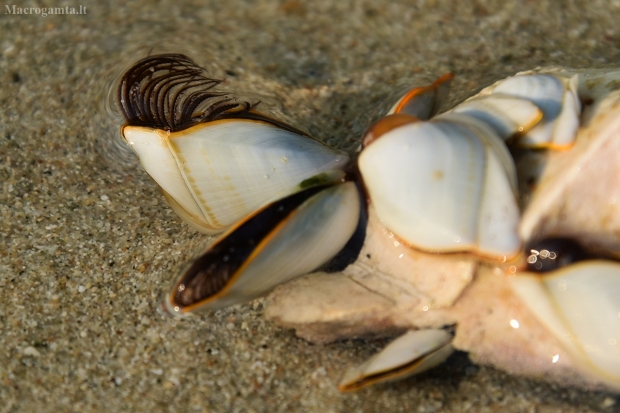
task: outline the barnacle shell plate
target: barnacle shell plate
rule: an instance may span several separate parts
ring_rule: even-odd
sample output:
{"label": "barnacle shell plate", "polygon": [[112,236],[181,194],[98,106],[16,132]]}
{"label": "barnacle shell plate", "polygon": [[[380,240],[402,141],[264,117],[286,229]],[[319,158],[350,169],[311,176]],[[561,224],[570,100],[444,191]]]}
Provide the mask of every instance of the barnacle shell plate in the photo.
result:
{"label": "barnacle shell plate", "polygon": [[465,251],[500,259],[516,255],[521,245],[517,233],[519,212],[516,201],[516,173],[510,156],[502,141],[483,123],[459,114],[447,114],[428,122],[414,122],[394,129],[384,134],[361,152],[358,163],[372,203],[384,225],[405,242],[422,250],[436,252],[450,252]]}
{"label": "barnacle shell plate", "polygon": [[542,119],[543,115],[542,111],[535,104],[528,100],[498,93],[482,96],[469,100],[459,105],[452,110],[452,113],[460,113],[477,119],[483,122],[492,128],[503,140],[507,140],[511,138],[515,135],[531,129]]}
{"label": "barnacle shell plate", "polygon": [[[184,276],[176,283],[169,297],[164,303],[169,312],[180,315],[198,308],[205,309],[217,309],[236,304],[243,303],[264,295],[277,285],[314,270],[335,256],[345,245],[355,231],[360,217],[360,199],[356,185],[350,181],[323,189],[306,200],[261,238],[249,244],[254,244],[241,263],[233,268],[223,265],[224,274],[215,274],[218,278],[222,275],[228,277],[222,288],[210,296],[202,298],[197,302],[183,306],[175,300],[177,290],[188,294],[193,289],[201,289],[205,286],[199,270],[195,277],[189,280]],[[247,217],[209,246],[205,254],[209,254],[210,251],[240,228],[251,226],[261,226],[265,224],[260,218],[260,210]],[[230,255],[237,254],[241,246],[233,246]],[[210,260],[207,266],[217,267],[220,263]],[[252,231],[244,231],[246,237],[251,237]]]}
{"label": "barnacle shell plate", "polygon": [[620,264],[616,262],[599,260],[578,263],[552,272],[543,274],[522,273],[510,278],[511,284],[520,298],[546,327],[560,340],[575,362],[585,365],[581,367],[616,386],[620,383]]}
{"label": "barnacle shell plate", "polygon": [[521,137],[519,144],[530,147],[568,148],[574,143],[575,133],[579,126],[580,103],[577,92],[578,84],[578,77],[559,74],[534,74],[530,73],[526,75],[520,74],[500,81],[486,88],[480,92],[481,96],[492,94],[501,94],[526,99],[534,103],[543,113],[543,120]]}
{"label": "barnacle shell plate", "polygon": [[[532,239],[553,236],[560,236],[578,239],[584,244],[596,249],[602,249],[616,255],[620,255],[620,242],[617,235],[620,231],[620,186],[617,181],[620,174],[620,105],[620,91],[610,92],[608,97],[602,101],[597,100],[589,107],[585,108],[582,123],[574,148],[570,151],[552,155],[521,221],[519,232],[524,239]],[[596,97],[605,85],[611,88],[620,86],[620,72],[615,71],[615,79],[608,73],[603,77],[584,79],[584,86],[590,84],[597,89],[587,89],[579,96]]]}
{"label": "barnacle shell plate", "polygon": [[454,351],[450,343],[452,339],[451,335],[444,330],[428,329],[429,330],[410,331],[393,341],[379,353],[374,356],[361,365],[350,369],[346,372],[338,387],[340,391],[349,391],[358,389],[379,381],[394,379],[401,379],[410,375],[419,374],[444,362],[449,355]]}
{"label": "barnacle shell plate", "polygon": [[[265,122],[242,119],[226,119],[196,125],[188,129],[171,133],[163,130],[134,126],[123,127],[123,136],[138,155],[142,166],[160,186],[179,215],[197,229],[209,233],[220,232],[250,213],[269,202],[300,190],[304,185],[304,181],[317,175],[344,167],[349,159],[346,154],[328,147],[315,140]],[[336,179],[343,175],[336,172]]]}
{"label": "barnacle shell plate", "polygon": [[431,85],[411,88],[408,92],[393,105],[386,115],[402,113],[413,116],[421,120],[429,119],[438,113],[441,107],[445,102],[449,93],[451,82],[454,76],[451,72],[434,81]]}

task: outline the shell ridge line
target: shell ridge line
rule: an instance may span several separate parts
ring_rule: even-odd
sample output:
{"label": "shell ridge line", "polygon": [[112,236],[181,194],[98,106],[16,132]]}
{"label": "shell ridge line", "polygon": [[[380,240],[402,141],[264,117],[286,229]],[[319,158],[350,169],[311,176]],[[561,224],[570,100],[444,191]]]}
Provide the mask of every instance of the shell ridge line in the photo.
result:
{"label": "shell ridge line", "polygon": [[[576,179],[580,172],[580,167],[586,163],[591,162],[596,153],[600,151],[600,147],[604,145],[610,129],[617,131],[620,127],[620,117],[606,123],[617,123],[615,128],[608,126],[604,129],[607,131],[607,135],[601,135],[589,142],[585,150],[578,152],[574,159],[569,163],[573,166],[564,170],[562,176],[561,184],[556,183],[557,179],[553,180],[555,184],[550,186],[546,183],[545,187],[545,194],[532,199],[531,206],[535,205],[540,211],[548,211],[551,205],[556,204],[558,199],[569,185]],[[601,117],[606,117],[604,113],[599,113],[591,119],[588,125],[582,128],[581,121],[576,132],[575,145],[576,146],[594,132],[597,132],[600,128],[593,128]],[[526,211],[523,215],[522,223],[519,227],[519,232],[522,237],[533,235],[535,230],[534,225],[539,223],[539,219]],[[531,221],[536,218],[536,222]],[[542,179],[539,185],[543,183]],[[606,102],[604,100],[599,103]]]}
{"label": "shell ridge line", "polygon": [[[466,153],[455,153],[451,149],[451,158],[465,158],[467,170],[463,171],[465,178],[465,189],[462,193],[466,196],[460,205],[456,205],[455,215],[466,218],[456,220],[459,224],[459,235],[455,234],[459,239],[452,239],[452,244],[459,244],[463,238],[472,241],[476,240],[478,235],[477,225],[472,226],[468,217],[477,217],[480,209],[480,191],[475,189],[480,187],[483,175],[477,169],[482,168],[483,174],[486,169],[486,150],[485,146],[476,136],[474,131],[469,130],[466,126],[448,121],[444,121],[445,126],[452,125],[456,128],[454,135],[450,134],[450,139],[454,141],[462,140],[465,147]],[[468,251],[476,246],[467,246]],[[458,163],[452,161],[451,164],[454,165]],[[484,163],[480,165],[481,160]]]}
{"label": "shell ridge line", "polygon": [[[478,215],[481,209],[480,207],[482,196],[484,192],[483,183],[484,185],[484,176],[487,174],[488,162],[486,162],[488,155],[488,149],[483,143],[483,158],[482,156],[483,165],[479,165],[480,160],[473,162],[476,152],[474,147],[481,143],[476,137],[466,133],[465,135],[470,143],[468,146],[469,151],[468,158],[472,160],[469,164],[469,169],[468,174],[469,178],[467,181],[468,190],[466,192],[471,197],[470,201],[465,203],[465,205],[470,207],[470,209],[466,210],[467,216],[476,216],[479,223],[480,219]],[[479,224],[472,228],[463,228],[464,232],[471,229],[475,229],[475,234],[472,234],[472,240],[477,240],[479,236]],[[477,176],[476,168],[481,168],[482,172],[480,177]],[[477,186],[479,189],[475,190]]]}
{"label": "shell ridge line", "polygon": [[193,186],[188,180],[185,161],[182,157],[178,148],[170,138],[168,132],[158,130],[158,134],[166,143],[175,160],[183,178],[183,180],[188,190],[201,211],[206,222],[214,229],[221,229],[222,227],[220,223],[212,216],[212,212],[207,205],[196,193]]}
{"label": "shell ridge line", "polygon": [[[537,274],[542,285],[544,286],[545,292],[550,299],[553,307],[560,319],[567,334],[567,339],[569,340],[580,350],[582,354],[572,356],[582,360],[582,363],[587,363],[591,369],[592,368],[602,375],[609,378],[614,381],[618,381],[618,377],[611,374],[606,370],[602,369],[598,364],[588,356],[588,352],[585,343],[582,343],[577,334],[572,326],[573,323],[568,319],[568,315],[564,312],[560,304],[555,298],[552,289],[548,286],[547,282],[556,282],[558,277],[559,278],[563,276],[560,269],[555,272],[547,275],[543,274]],[[584,266],[586,261],[582,261],[576,265]],[[570,354],[572,349],[565,348]],[[571,286],[567,281],[567,289]],[[597,262],[597,260],[592,260],[593,262]]]}

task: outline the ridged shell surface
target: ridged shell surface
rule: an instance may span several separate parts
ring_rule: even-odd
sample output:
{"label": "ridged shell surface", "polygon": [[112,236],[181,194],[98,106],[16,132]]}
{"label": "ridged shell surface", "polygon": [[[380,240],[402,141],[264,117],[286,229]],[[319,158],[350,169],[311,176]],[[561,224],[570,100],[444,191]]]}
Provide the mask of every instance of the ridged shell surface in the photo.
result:
{"label": "ridged shell surface", "polygon": [[410,331],[396,339],[381,351],[359,366],[351,369],[346,372],[339,386],[340,391],[355,390],[379,381],[390,380],[395,380],[423,372],[440,364],[454,351],[451,345],[452,337],[445,330],[430,329],[426,330]]}
{"label": "ridged shell surface", "polygon": [[564,346],[571,354],[575,361],[580,362],[585,370],[611,383],[616,386],[620,385],[620,266],[617,262],[592,260],[580,262],[549,273],[540,274],[524,273],[511,278],[512,286],[523,301]]}
{"label": "ridged shell surface", "polygon": [[284,197],[301,189],[305,180],[331,170],[343,168],[348,163],[348,156],[309,138],[264,122],[250,120],[232,119],[209,122],[175,133],[141,127],[126,127],[123,132],[126,139],[138,155],[144,168],[157,182],[166,194],[176,202],[176,209],[181,216],[206,232],[220,232],[251,212],[271,201]]}
{"label": "ridged shell surface", "polygon": [[448,252],[467,251],[500,259],[515,255],[519,251],[520,243],[516,230],[520,214],[516,204],[514,166],[506,149],[493,131],[477,120],[453,115],[435,121],[414,123],[399,127],[383,135],[363,151],[359,158],[359,167],[372,202],[379,217],[385,226],[405,242],[417,248],[433,252]]}
{"label": "ridged shell surface", "polygon": [[[264,295],[277,285],[316,269],[327,262],[342,250],[357,228],[360,215],[360,198],[356,185],[350,181],[327,188],[311,196],[267,233],[264,238],[257,239],[249,254],[237,268],[225,268],[227,280],[223,288],[195,305],[187,308],[217,309],[236,304],[243,303]],[[258,216],[259,211],[226,233],[213,244],[217,245],[224,238],[233,234],[237,228]],[[171,299],[164,303],[172,314],[180,314],[179,309],[175,309],[176,304]],[[204,266],[216,266],[219,264],[208,262]],[[178,284],[176,288],[186,289],[185,285]],[[251,224],[260,226],[263,222],[258,221]]]}

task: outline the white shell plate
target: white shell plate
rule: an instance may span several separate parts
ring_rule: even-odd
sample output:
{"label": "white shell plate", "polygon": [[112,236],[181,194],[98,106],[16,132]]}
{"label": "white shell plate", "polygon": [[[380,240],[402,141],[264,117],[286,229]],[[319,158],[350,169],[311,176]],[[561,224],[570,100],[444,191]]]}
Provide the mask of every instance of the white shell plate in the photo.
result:
{"label": "white shell plate", "polygon": [[620,383],[620,264],[616,262],[592,260],[580,262],[540,276],[529,273],[521,274],[511,278],[512,287],[539,319],[563,344],[576,360],[586,364],[590,372],[593,368],[600,376],[618,384]]}
{"label": "white shell plate", "polygon": [[360,199],[355,183],[347,182],[326,189],[311,197],[295,210],[291,218],[284,221],[264,240],[256,248],[245,264],[239,277],[225,294],[218,299],[206,304],[203,308],[216,309],[239,303],[247,302],[266,293],[277,285],[299,276],[310,272],[331,259],[345,246],[357,227],[360,209]]}
{"label": "white shell plate", "polygon": [[[482,124],[474,131],[465,124],[444,119],[440,120],[414,123],[399,127],[383,135],[364,150],[359,157],[359,167],[377,214],[386,227],[407,243],[426,251],[438,252],[470,251],[482,255],[502,258],[515,255],[519,251],[520,243],[517,233],[519,214],[514,193],[514,182],[508,175],[506,165],[500,159],[510,158],[508,154],[498,154],[490,142],[496,141],[503,146],[495,134]],[[486,134],[491,135],[481,138],[477,135]]]}
{"label": "white shell plate", "polygon": [[348,161],[348,156],[311,139],[263,122],[239,120],[226,120],[201,124],[184,131],[169,134],[165,131],[138,127],[126,127],[124,131],[125,137],[138,155],[144,168],[175,201],[192,216],[200,216],[202,221],[195,225],[204,226],[206,232],[220,232],[246,215],[271,201],[282,198],[299,190],[298,185],[306,179],[323,172],[344,167]]}

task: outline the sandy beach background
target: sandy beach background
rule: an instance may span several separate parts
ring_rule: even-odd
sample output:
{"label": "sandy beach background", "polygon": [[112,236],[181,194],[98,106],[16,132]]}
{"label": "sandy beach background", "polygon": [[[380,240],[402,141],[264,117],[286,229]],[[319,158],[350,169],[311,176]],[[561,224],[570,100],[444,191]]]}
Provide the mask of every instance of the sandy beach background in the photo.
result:
{"label": "sandy beach background", "polygon": [[382,101],[405,83],[430,80],[448,71],[455,72],[454,99],[462,98],[496,80],[521,70],[550,65],[581,67],[620,65],[620,0],[509,1],[340,1],[318,0],[174,2],[76,2],[40,0],[14,4],[18,7],[87,7],[84,15],[10,14],[12,3],[3,3],[0,12],[0,368],[0,412],[464,412],[620,412],[616,395],[557,387],[472,364],[460,353],[446,364],[422,376],[341,396],[334,388],[345,368],[366,358],[386,341],[348,341],[317,347],[262,319],[263,301],[184,320],[167,319],[157,311],[159,300],[183,265],[209,238],[194,232],[176,217],[151,179],[112,145],[121,122],[105,109],[110,82],[122,68],[151,52],[185,52],[217,76],[227,78],[226,87],[256,94],[322,140],[344,149],[352,149]]}

